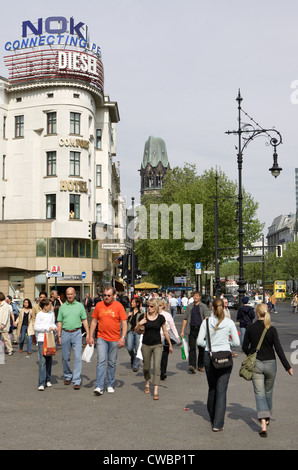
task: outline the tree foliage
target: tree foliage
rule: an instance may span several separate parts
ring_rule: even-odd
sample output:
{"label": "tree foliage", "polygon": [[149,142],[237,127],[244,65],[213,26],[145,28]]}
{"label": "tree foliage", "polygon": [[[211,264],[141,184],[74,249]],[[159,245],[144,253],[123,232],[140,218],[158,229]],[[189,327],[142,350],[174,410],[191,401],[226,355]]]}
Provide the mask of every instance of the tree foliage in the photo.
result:
{"label": "tree foliage", "polygon": [[[201,175],[197,175],[195,165],[186,164],[183,168],[177,167],[167,172],[159,197],[153,196],[145,196],[142,201],[147,213],[147,239],[140,239],[135,245],[141,267],[149,272],[150,279],[158,284],[168,285],[173,283],[174,276],[186,275],[187,267],[194,275],[195,263],[202,262],[202,270],[206,270],[214,265],[215,249],[215,217],[216,173],[214,169],[207,170]],[[186,250],[185,245],[189,240],[185,238],[185,227],[181,227],[181,238],[176,240],[173,234],[173,214],[170,212],[170,231],[168,239],[150,239],[150,208],[151,204],[179,205],[182,214],[184,205],[190,205],[193,209],[197,203],[203,205],[203,242],[201,248],[196,250]],[[228,179],[228,178],[221,170],[218,174],[218,231],[220,248],[238,246],[238,224],[236,220],[237,184]],[[258,205],[249,194],[243,190],[243,214],[244,244],[250,244],[259,239],[262,228],[262,224],[256,219],[256,212]],[[238,249],[219,252],[219,258],[222,259],[237,253]],[[191,230],[195,231],[196,218],[192,210]]]}

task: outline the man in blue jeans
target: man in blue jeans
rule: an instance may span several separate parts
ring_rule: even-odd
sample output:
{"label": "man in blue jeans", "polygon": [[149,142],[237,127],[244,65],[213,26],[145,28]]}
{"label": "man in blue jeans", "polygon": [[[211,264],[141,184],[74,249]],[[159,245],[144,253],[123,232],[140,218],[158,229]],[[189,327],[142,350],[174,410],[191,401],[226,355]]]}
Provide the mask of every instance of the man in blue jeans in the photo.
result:
{"label": "man in blue jeans", "polygon": [[[81,387],[81,378],[82,362],[81,358],[82,354],[82,332],[81,328],[83,323],[86,333],[86,340],[88,343],[89,337],[89,328],[86,313],[84,307],[81,303],[76,301],[76,292],[74,288],[70,287],[66,291],[66,302],[60,307],[57,319],[58,333],[58,342],[62,347],[62,356],[64,380],[64,384],[69,385],[72,381],[74,390],[79,390]],[[75,355],[73,374],[70,368],[70,362],[71,348],[73,348]]]}
{"label": "man in blue jeans", "polygon": [[[104,300],[97,303],[92,316],[92,321],[90,327],[90,332],[89,345],[95,344],[93,336],[97,325],[97,358],[96,381],[94,392],[95,395],[102,395],[104,392],[104,383],[106,382],[107,393],[114,393],[114,388],[116,365],[118,348],[124,347],[127,330],[127,316],[122,304],[114,299],[116,292],[113,287],[107,287],[104,291]],[[107,371],[106,369],[107,362]]]}

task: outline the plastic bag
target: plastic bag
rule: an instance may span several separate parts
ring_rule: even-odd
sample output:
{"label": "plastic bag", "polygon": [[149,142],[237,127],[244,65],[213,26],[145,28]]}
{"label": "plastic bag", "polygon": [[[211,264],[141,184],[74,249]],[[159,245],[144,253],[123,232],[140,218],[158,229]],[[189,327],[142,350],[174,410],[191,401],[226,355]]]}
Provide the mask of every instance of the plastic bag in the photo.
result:
{"label": "plastic bag", "polygon": [[82,360],[88,363],[92,362],[91,361],[94,350],[94,345],[90,346],[91,345],[87,344],[83,352],[82,356]]}
{"label": "plastic bag", "polygon": [[187,340],[186,342],[185,337],[181,337],[182,345],[181,344],[181,349],[182,359],[184,360],[188,359],[189,355],[189,350]]}
{"label": "plastic bag", "polygon": [[143,360],[143,356],[141,351],[142,343],[143,335],[140,335],[139,344],[136,356],[138,359]]}

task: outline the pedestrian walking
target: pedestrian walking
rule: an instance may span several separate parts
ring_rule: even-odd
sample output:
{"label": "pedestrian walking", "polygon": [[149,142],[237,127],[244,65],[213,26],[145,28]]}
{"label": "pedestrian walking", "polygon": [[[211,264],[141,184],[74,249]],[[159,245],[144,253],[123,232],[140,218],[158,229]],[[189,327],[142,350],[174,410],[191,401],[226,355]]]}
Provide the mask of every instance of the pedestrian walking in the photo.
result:
{"label": "pedestrian walking", "polygon": [[116,365],[118,353],[118,348],[124,347],[127,331],[127,316],[123,305],[114,299],[117,291],[112,287],[107,287],[104,291],[104,300],[97,303],[92,315],[92,321],[90,327],[90,335],[89,344],[94,345],[94,333],[97,325],[97,358],[96,379],[95,388],[93,393],[98,396],[104,394],[104,385],[106,381],[106,388],[108,393],[114,393]]}
{"label": "pedestrian walking", "polygon": [[31,352],[32,344],[32,338],[34,334],[34,323],[32,315],[32,305],[30,299],[26,298],[23,302],[23,307],[19,311],[18,317],[16,321],[17,329],[17,336],[19,343],[19,352],[22,353],[23,351],[23,347],[27,333],[27,354],[30,355],[32,351]]}
{"label": "pedestrian walking", "polygon": [[[174,319],[170,313],[165,310],[166,305],[165,301],[161,299],[158,303],[159,305],[159,313],[165,317],[166,325],[166,329],[169,335],[172,344],[179,344],[180,340],[178,332],[175,324]],[[161,338],[163,346],[163,349],[161,361],[160,379],[164,381],[167,377],[167,370],[169,351],[169,344],[165,337],[163,333],[163,329],[161,327]]]}
{"label": "pedestrian walking", "polygon": [[257,416],[261,423],[261,429],[259,433],[260,437],[267,437],[267,428],[272,414],[273,400],[273,394],[274,382],[276,377],[277,367],[275,353],[277,354],[284,368],[291,375],[293,375],[293,371],[285,355],[279,340],[278,333],[275,327],[271,325],[271,318],[266,304],[262,303],[256,306],[257,321],[247,327],[242,348],[246,355],[254,353],[264,330],[267,330],[260,349],[257,353],[257,359],[253,374],[252,379],[257,411]]}
{"label": "pedestrian walking", "polygon": [[[81,358],[82,354],[82,324],[86,332],[86,340],[88,343],[89,337],[89,329],[86,312],[84,306],[76,300],[76,292],[74,288],[70,287],[66,289],[66,302],[60,306],[57,319],[58,325],[58,342],[62,347],[62,357],[64,380],[64,384],[69,385],[72,381],[74,390],[80,390],[82,380],[81,378],[82,362]],[[70,365],[71,347],[73,350],[75,355],[73,369],[73,373],[71,370]]]}
{"label": "pedestrian walking", "polygon": [[139,320],[140,315],[142,314],[141,307],[141,299],[137,297],[132,299],[131,303],[132,311],[128,314],[127,323],[127,349],[131,359],[131,366],[134,372],[138,371],[140,363],[140,359],[136,357],[139,346],[140,339],[140,335],[134,331],[134,329]]}
{"label": "pedestrian walking", "polygon": [[185,309],[181,332],[181,336],[188,335],[189,341],[189,371],[194,374],[196,373],[196,369],[197,365],[200,372],[204,372],[204,348],[197,345],[197,339],[200,329],[200,327],[204,319],[204,318],[208,316],[208,309],[206,305],[201,302],[201,294],[198,290],[193,293],[193,301]]}
{"label": "pedestrian walking", "polygon": [[252,323],[252,322],[255,317],[255,313],[253,307],[252,307],[248,305],[249,299],[250,298],[246,296],[242,298],[242,304],[238,311],[236,320],[239,321],[240,331],[240,337],[241,345],[243,345],[244,336],[246,331],[247,326]]}
{"label": "pedestrian walking", "polygon": [[5,300],[5,296],[3,292],[0,292],[0,335],[3,339],[6,347],[7,349],[7,353],[9,356],[13,355],[13,350],[10,337],[9,335],[10,325],[10,311],[8,303]]}
{"label": "pedestrian walking", "polygon": [[205,318],[200,329],[197,341],[198,345],[205,348],[204,359],[204,363],[208,384],[208,390],[207,407],[211,422],[213,432],[223,431],[226,406],[226,398],[228,385],[232,369],[232,365],[226,368],[216,369],[212,363],[210,353],[210,347],[214,353],[220,351],[231,351],[231,346],[240,346],[239,336],[234,322],[225,316],[224,309],[224,304],[222,299],[217,298],[213,302],[212,307],[213,315],[208,318],[210,333],[211,346],[208,339],[206,319]]}
{"label": "pedestrian walking", "polygon": [[35,320],[35,332],[38,346],[39,356],[39,365],[38,388],[39,391],[44,391],[46,387],[52,387],[51,380],[52,356],[44,356],[43,351],[44,339],[45,333],[57,331],[57,327],[55,321],[54,313],[52,309],[51,299],[46,298],[41,300],[39,304],[41,309],[37,314]]}
{"label": "pedestrian walking", "polygon": [[150,372],[151,364],[151,360],[153,357],[153,383],[154,387],[153,400],[159,400],[159,395],[158,390],[160,379],[161,361],[163,349],[160,331],[162,327],[164,336],[169,345],[169,352],[172,354],[173,350],[170,338],[166,328],[166,324],[165,317],[159,313],[159,299],[150,299],[148,302],[148,310],[146,317],[142,314],[137,325],[144,325],[145,329],[143,336],[142,347],[141,349],[143,357],[143,369],[145,381],[145,394],[150,394],[150,382],[151,376]]}

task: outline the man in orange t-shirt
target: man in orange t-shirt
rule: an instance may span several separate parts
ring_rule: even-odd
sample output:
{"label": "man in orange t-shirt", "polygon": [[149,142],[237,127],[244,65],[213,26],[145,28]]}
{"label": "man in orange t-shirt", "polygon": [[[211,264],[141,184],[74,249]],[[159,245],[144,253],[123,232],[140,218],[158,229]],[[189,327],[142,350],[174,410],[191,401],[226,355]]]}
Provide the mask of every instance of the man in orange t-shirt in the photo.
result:
{"label": "man in orange t-shirt", "polygon": [[[97,358],[96,381],[94,392],[95,395],[102,395],[104,391],[105,373],[106,370],[106,388],[109,393],[113,393],[114,389],[116,365],[118,348],[124,347],[127,330],[127,316],[122,304],[113,299],[117,291],[112,287],[107,287],[104,291],[104,300],[97,303],[92,315],[92,321],[90,327],[89,345],[94,344],[94,333],[97,325],[98,330],[97,337]],[[121,326],[122,328],[122,336],[121,333]],[[107,363],[107,371],[106,368],[106,361]]]}

